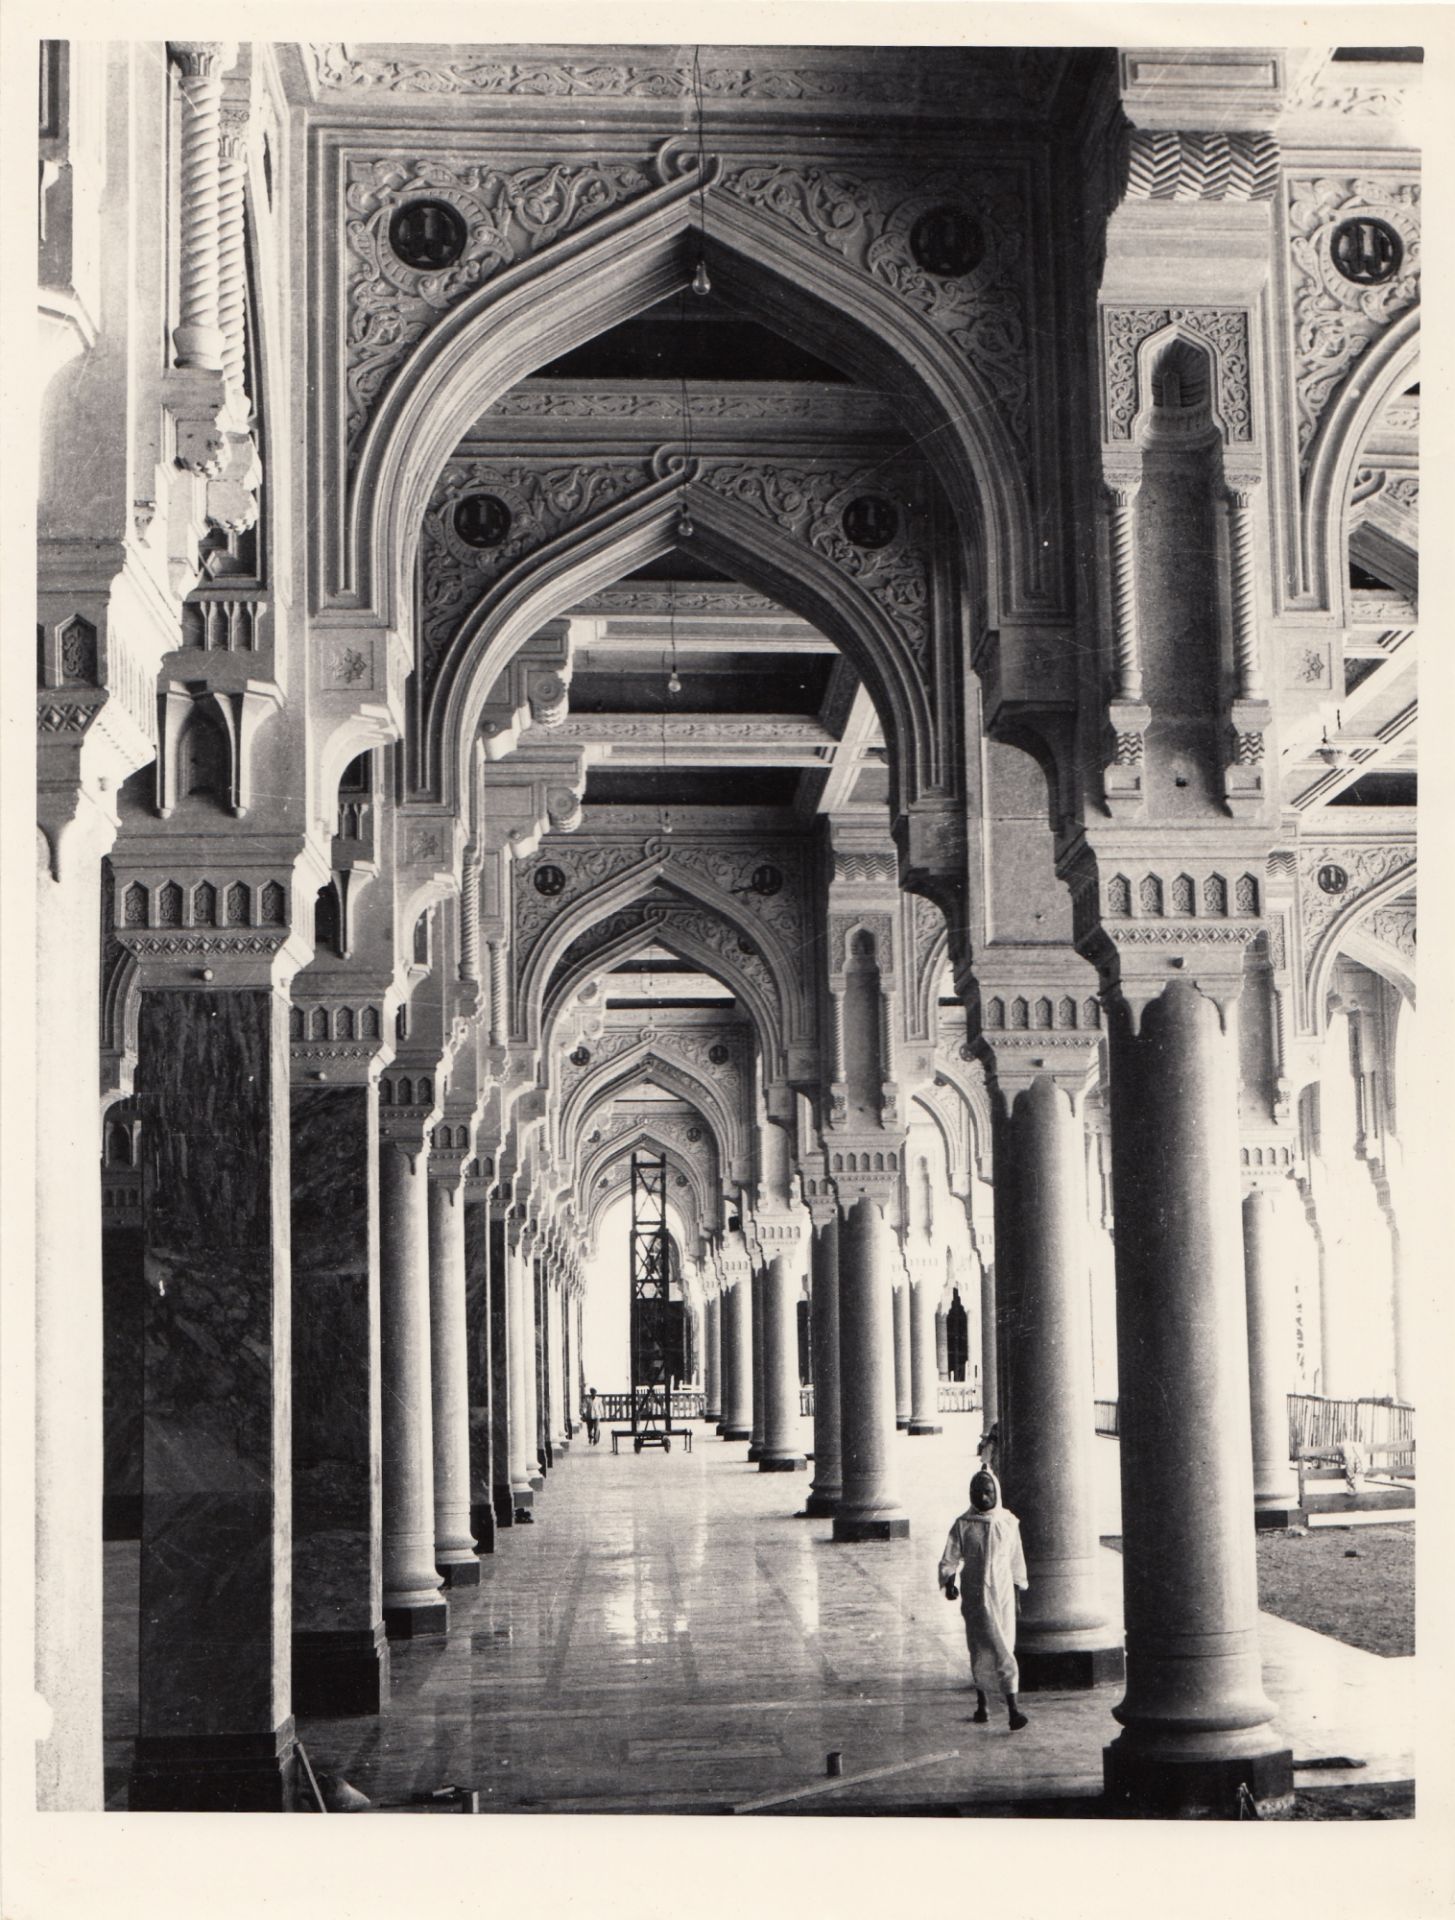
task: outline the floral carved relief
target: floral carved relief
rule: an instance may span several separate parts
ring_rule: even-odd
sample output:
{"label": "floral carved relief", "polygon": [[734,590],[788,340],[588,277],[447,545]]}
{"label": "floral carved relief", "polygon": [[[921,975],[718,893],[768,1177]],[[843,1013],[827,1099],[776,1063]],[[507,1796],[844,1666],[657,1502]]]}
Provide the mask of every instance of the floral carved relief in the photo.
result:
{"label": "floral carved relief", "polygon": [[[347,439],[352,463],[375,402],[395,368],[441,314],[505,266],[536,253],[576,227],[653,186],[645,165],[630,161],[532,164],[510,169],[463,157],[415,159],[388,156],[349,161],[345,197],[348,288],[346,334]],[[419,197],[443,202],[458,211],[469,234],[459,260],[435,272],[407,266],[389,244],[388,229],[396,208]]]}
{"label": "floral carved relief", "polygon": [[[1330,399],[1355,361],[1394,319],[1411,307],[1418,297],[1420,260],[1418,183],[1371,176],[1290,176],[1286,185],[1298,447],[1302,464]],[[1403,246],[1402,260],[1394,277],[1373,286],[1346,279],[1335,264],[1330,247],[1335,233],[1346,220],[1362,215],[1381,219],[1396,231]]]}
{"label": "floral carved relief", "polygon": [[1196,307],[1106,307],[1102,309],[1104,395],[1103,432],[1106,441],[1130,440],[1135,421],[1146,401],[1138,380],[1137,353],[1144,341],[1175,323],[1211,350],[1215,370],[1217,411],[1230,443],[1248,443],[1253,437],[1248,317],[1244,310]]}

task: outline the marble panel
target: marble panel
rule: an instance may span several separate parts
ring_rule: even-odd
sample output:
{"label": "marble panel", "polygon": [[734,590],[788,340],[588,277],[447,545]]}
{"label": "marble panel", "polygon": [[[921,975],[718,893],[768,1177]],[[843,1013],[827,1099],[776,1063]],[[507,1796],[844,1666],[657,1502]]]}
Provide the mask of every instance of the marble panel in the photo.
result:
{"label": "marble panel", "polygon": [[144,1243],[141,1227],[116,1227],[102,1232],[104,1464],[103,1537],[110,1540],[139,1538],[141,1521],[143,1447]]}
{"label": "marble panel", "polygon": [[482,1553],[493,1552],[495,1531],[493,1461],[492,1331],[490,1305],[490,1225],[488,1200],[471,1198],[466,1201],[464,1221],[467,1370],[469,1403],[469,1453],[471,1530]]}
{"label": "marble panel", "polygon": [[147,991],[140,1006],[135,1099],[141,1111],[145,1207],[144,1464],[139,1661],[139,1733],[144,1739],[272,1736],[290,1715],[289,1365],[287,1043],[283,1004],[267,989]]}
{"label": "marble panel", "polygon": [[508,1269],[505,1222],[492,1216],[489,1225],[488,1283],[490,1308],[492,1476],[494,1510],[498,1527],[513,1526],[515,1506],[510,1483],[510,1365],[508,1312]]}

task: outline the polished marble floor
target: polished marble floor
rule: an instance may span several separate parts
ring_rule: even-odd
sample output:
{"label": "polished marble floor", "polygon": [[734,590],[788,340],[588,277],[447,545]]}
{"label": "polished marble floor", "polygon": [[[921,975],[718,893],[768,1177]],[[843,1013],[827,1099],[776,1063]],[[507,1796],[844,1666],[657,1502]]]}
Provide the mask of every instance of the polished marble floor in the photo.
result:
{"label": "polished marble floor", "polygon": [[[1117,1730],[1110,1711],[1121,1690],[1026,1696],[1031,1725],[1012,1736],[1001,1718],[974,1727],[960,1612],[939,1595],[935,1567],[948,1523],[963,1507],[978,1422],[949,1416],[942,1436],[897,1439],[910,1538],[851,1547],[832,1544],[829,1521],[798,1518],[808,1477],[761,1474],[746,1463],[746,1445],[721,1443],[704,1428],[693,1452],[613,1454],[577,1442],[548,1478],[534,1526],[504,1533],[476,1591],[453,1594],[447,1637],[393,1646],[393,1702],[379,1719],[306,1721],[299,1727],[315,1767],[341,1774],[383,1806],[450,1783],[479,1790],[482,1811],[708,1812],[790,1795],[764,1811],[805,1813],[1005,1810],[1008,1802],[1067,1807],[1100,1794],[1101,1749]],[[1363,1770],[1309,1776],[1322,1784],[1412,1778],[1413,1660],[1383,1660],[1264,1614],[1266,1680],[1297,1758],[1344,1755],[1366,1761]],[[134,1727],[134,1653],[128,1701],[124,1606],[135,1547],[111,1552],[108,1757],[120,1805],[129,1730]],[[1099,1533],[1118,1532],[1115,1442],[1096,1442]],[[1120,1556],[1102,1549],[1103,1589],[1110,1616],[1120,1621]],[[827,1755],[842,1754],[842,1780],[827,1788]]]}

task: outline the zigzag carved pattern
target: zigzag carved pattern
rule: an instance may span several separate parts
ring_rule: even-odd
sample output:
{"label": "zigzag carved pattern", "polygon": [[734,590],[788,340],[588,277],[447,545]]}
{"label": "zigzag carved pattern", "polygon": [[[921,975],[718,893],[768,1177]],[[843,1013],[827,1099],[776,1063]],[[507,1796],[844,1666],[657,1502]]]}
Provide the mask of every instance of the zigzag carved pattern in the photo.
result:
{"label": "zigzag carved pattern", "polygon": [[1265,133],[1191,133],[1138,129],[1129,136],[1127,200],[1214,201],[1243,202],[1271,200],[1278,180],[1279,150],[1277,140]]}

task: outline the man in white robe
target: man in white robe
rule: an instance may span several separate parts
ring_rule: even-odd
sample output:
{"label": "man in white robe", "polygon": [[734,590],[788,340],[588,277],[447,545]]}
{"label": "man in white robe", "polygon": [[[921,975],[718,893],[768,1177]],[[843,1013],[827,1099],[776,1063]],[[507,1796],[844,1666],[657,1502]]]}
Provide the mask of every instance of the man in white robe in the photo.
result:
{"label": "man in white robe", "polygon": [[978,1705],[972,1719],[983,1725],[988,1719],[986,1691],[1002,1692],[1007,1700],[1010,1729],[1016,1731],[1029,1724],[1017,1701],[1019,1678],[1014,1652],[1016,1624],[1016,1589],[1027,1590],[1028,1581],[1018,1519],[1003,1507],[996,1475],[982,1468],[970,1481],[970,1508],[953,1522],[939,1566],[939,1580],[948,1599],[957,1597],[956,1574],[960,1573],[959,1594]]}

